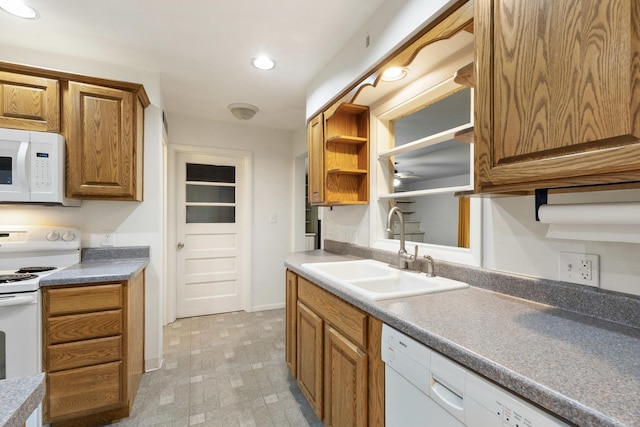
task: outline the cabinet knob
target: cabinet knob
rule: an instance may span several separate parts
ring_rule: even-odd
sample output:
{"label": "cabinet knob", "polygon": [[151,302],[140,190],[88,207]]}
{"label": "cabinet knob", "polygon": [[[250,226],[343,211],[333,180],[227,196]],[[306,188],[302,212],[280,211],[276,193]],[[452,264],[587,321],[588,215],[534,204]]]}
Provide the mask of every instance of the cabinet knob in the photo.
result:
{"label": "cabinet knob", "polygon": [[183,242],[179,242],[177,245],[177,248],[180,249],[184,248],[184,246],[185,246]]}

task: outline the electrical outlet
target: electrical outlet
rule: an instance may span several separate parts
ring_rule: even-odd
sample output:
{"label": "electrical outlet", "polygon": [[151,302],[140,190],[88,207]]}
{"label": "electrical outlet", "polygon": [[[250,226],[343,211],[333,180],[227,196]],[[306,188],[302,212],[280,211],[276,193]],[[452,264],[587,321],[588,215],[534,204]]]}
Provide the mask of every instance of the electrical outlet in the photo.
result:
{"label": "electrical outlet", "polygon": [[595,254],[580,254],[560,252],[559,257],[559,279],[563,281],[586,285],[590,286],[599,287],[599,255]]}
{"label": "electrical outlet", "polygon": [[114,246],[115,232],[114,230],[103,230],[103,233],[101,237],[101,246]]}

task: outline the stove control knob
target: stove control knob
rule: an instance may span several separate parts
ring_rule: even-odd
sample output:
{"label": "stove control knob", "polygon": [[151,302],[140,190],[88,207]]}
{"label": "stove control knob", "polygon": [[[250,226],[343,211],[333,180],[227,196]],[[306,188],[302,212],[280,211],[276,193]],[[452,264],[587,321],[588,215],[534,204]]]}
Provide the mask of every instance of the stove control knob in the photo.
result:
{"label": "stove control knob", "polygon": [[51,231],[51,232],[47,234],[46,238],[50,241],[55,241],[59,239],[60,237],[59,233],[56,231]]}
{"label": "stove control knob", "polygon": [[62,235],[62,239],[65,241],[73,241],[76,239],[76,235],[72,232],[70,231],[68,231]]}

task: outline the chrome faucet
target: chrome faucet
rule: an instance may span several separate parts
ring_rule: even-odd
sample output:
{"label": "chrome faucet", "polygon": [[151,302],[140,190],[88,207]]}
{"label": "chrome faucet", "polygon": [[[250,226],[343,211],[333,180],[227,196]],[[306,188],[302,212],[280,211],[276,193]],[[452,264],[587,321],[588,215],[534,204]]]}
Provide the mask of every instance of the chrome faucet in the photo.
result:
{"label": "chrome faucet", "polygon": [[402,211],[396,206],[395,206],[390,209],[388,214],[387,221],[387,231],[392,233],[392,218],[395,213],[398,217],[400,225],[400,248],[398,252],[397,264],[393,267],[400,269],[408,269],[408,262],[412,262],[416,260],[418,251],[418,245],[415,246],[415,253],[414,255],[407,253],[405,246],[405,234],[404,219]]}

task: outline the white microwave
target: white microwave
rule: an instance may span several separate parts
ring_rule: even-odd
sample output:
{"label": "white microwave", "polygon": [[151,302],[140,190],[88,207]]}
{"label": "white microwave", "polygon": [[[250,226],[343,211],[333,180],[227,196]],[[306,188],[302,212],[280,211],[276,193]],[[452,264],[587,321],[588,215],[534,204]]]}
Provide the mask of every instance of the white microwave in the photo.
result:
{"label": "white microwave", "polygon": [[67,206],[80,206],[81,200],[65,198],[65,141],[61,135],[53,133],[7,129],[0,129],[0,203],[27,203],[60,204]]}

